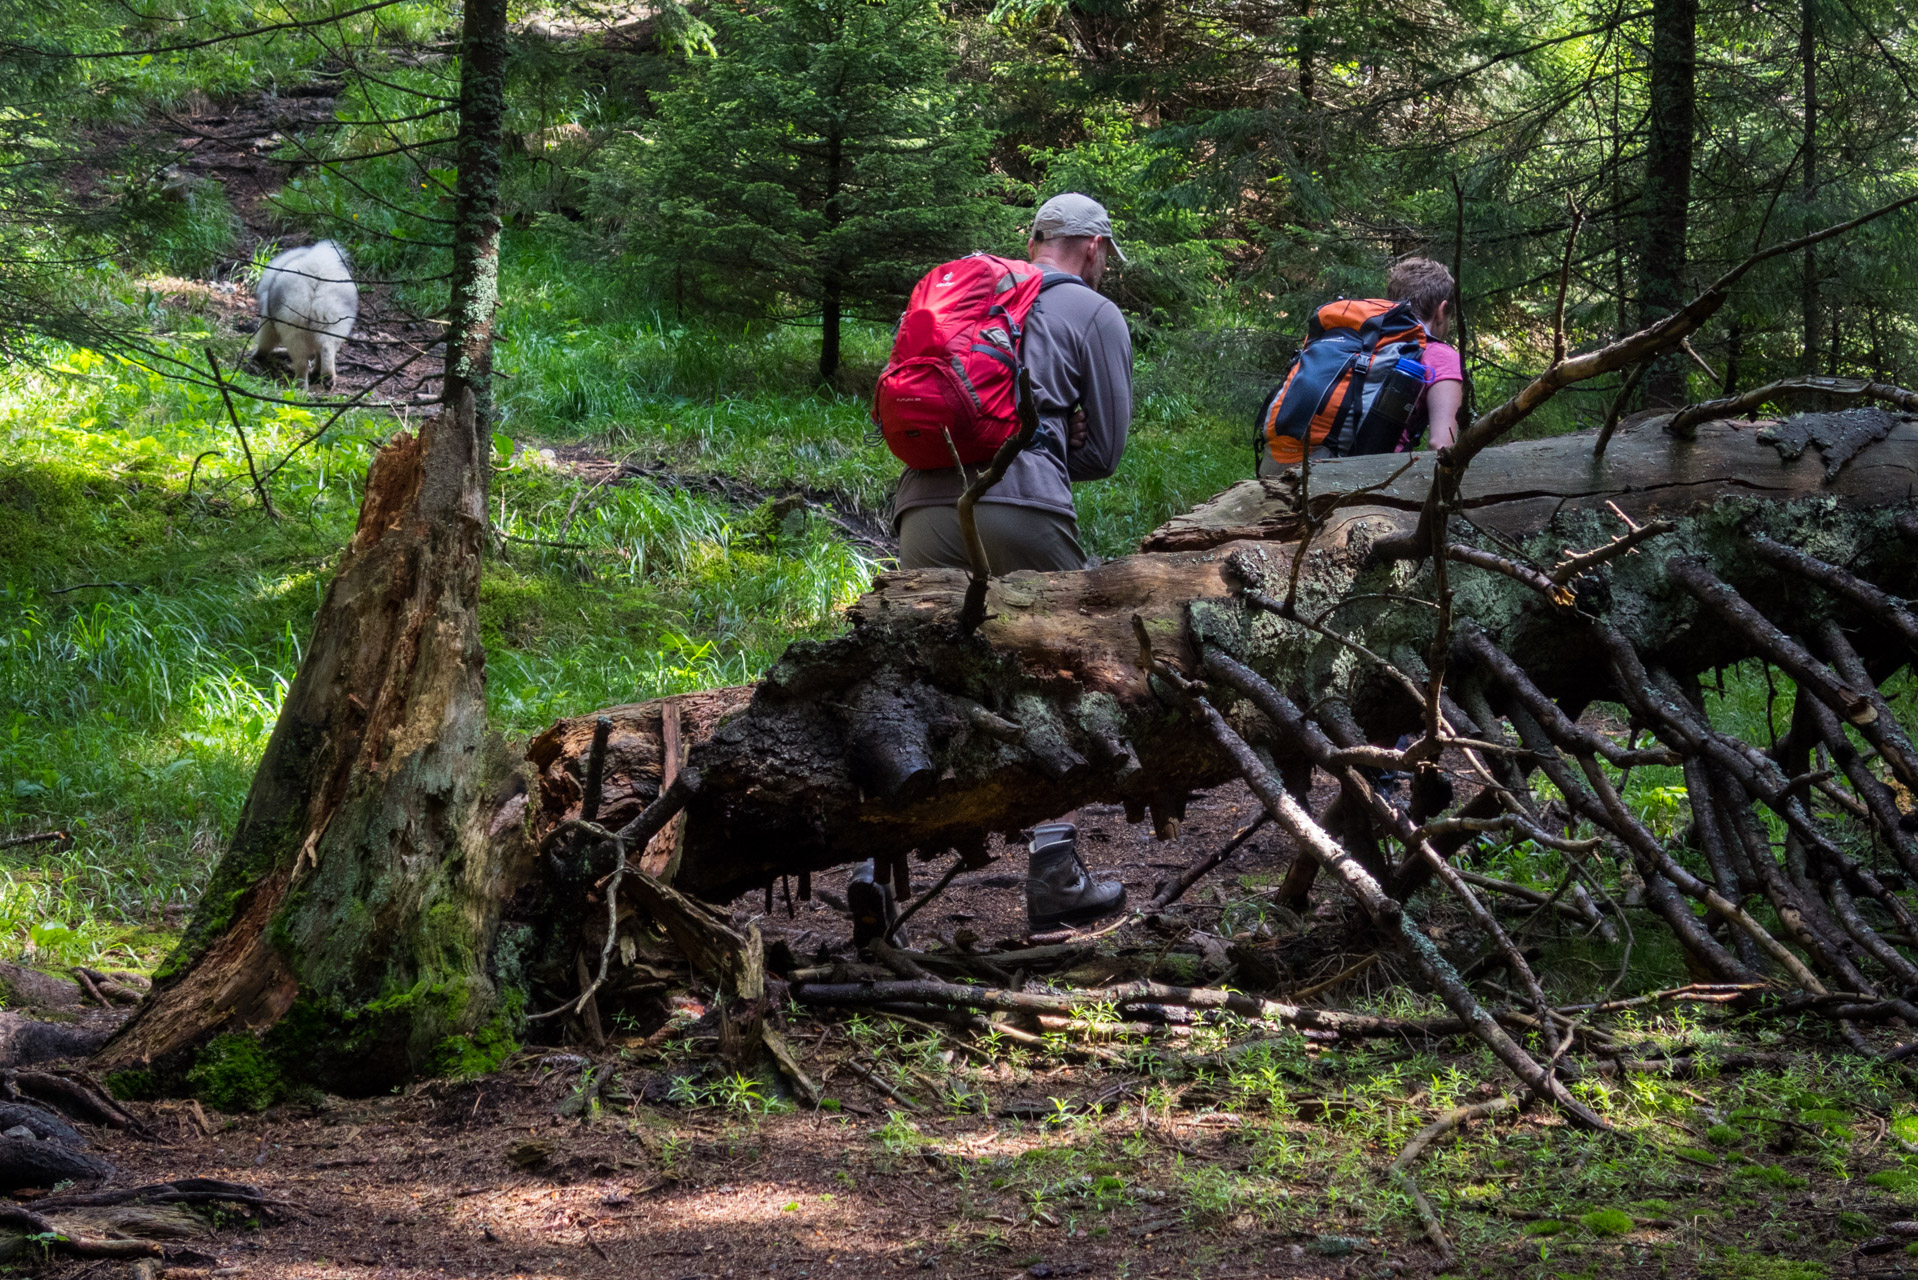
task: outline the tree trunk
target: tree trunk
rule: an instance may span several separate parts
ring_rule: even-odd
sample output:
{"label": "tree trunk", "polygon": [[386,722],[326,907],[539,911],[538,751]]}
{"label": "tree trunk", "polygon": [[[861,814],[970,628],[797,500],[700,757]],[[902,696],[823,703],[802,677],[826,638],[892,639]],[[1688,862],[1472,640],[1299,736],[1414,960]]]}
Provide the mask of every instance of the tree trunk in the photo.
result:
{"label": "tree trunk", "polygon": [[[1698,0],[1654,0],[1649,96],[1649,128],[1644,195],[1644,235],[1640,264],[1640,327],[1644,327],[1677,310],[1687,299],[1684,283],[1695,122],[1695,40]],[[1671,349],[1659,356],[1643,382],[1647,407],[1676,407],[1686,400],[1686,366],[1683,354]]]}
{"label": "tree trunk", "polygon": [[[1918,585],[1917,424],[1874,408],[1797,418],[1764,431],[1710,424],[1681,439],[1654,423],[1622,434],[1602,457],[1580,435],[1486,450],[1461,475],[1458,449],[1408,462],[1389,456],[1325,463],[1308,501],[1305,474],[1244,483],[1147,539],[1146,552],[1079,573],[1013,575],[991,582],[983,625],[966,625],[967,576],[950,570],[888,575],[854,610],[848,635],[791,649],[733,715],[743,690],[715,696],[686,772],[695,778],[678,887],[717,900],[833,864],[878,858],[899,885],[905,857],[951,849],[976,866],[986,836],[1104,800],[1174,829],[1189,791],[1241,777],[1311,870],[1328,872],[1377,936],[1530,1091],[1586,1127],[1604,1127],[1481,1003],[1420,923],[1419,889],[1454,897],[1542,1020],[1549,1002],[1525,956],[1448,859],[1491,830],[1573,852],[1564,818],[1535,799],[1530,774],[1543,771],[1576,820],[1599,833],[1576,844],[1605,878],[1633,878],[1694,971],[1731,984],[1767,983],[1835,1022],[1856,1050],[1874,1051],[1859,1023],[1918,1020],[1918,965],[1910,957],[1918,850],[1887,784],[1860,760],[1854,730],[1909,790],[1918,790],[1918,758],[1877,685],[1918,654],[1918,620],[1901,603]],[[1756,657],[1797,682],[1792,733],[1768,753],[1712,724],[1699,673]],[[1631,811],[1616,772],[1642,764],[1683,765],[1694,829],[1718,835],[1710,882]],[[593,942],[579,907],[605,841],[552,845],[560,916],[530,922],[546,937]],[[566,819],[578,778],[577,721],[541,736],[542,826]],[[627,707],[621,749],[603,753],[637,803],[669,715]],[[574,989],[551,946],[527,972],[542,1003]],[[1623,703],[1630,742],[1578,721],[1592,701]],[[1413,769],[1409,806],[1381,795],[1367,768]],[[1339,794],[1318,817],[1299,800],[1313,771],[1331,776]],[[1805,768],[1822,745],[1850,788]],[[1771,812],[1788,830],[1782,859],[1756,816]],[[804,987],[800,1000],[843,1004],[849,989]],[[1918,411],[1918,394],[1879,388],[1873,393]]]}
{"label": "tree trunk", "polygon": [[1314,9],[1311,0],[1302,0],[1299,12],[1299,31],[1296,48],[1297,86],[1303,112],[1309,115],[1316,107],[1315,35],[1312,28]]}
{"label": "tree trunk", "polygon": [[497,289],[498,192],[506,49],[504,0],[468,0],[464,17],[455,268],[444,405],[415,438],[401,433],[375,456],[357,526],[329,589],[234,834],[179,948],[156,975],[155,993],[101,1054],[102,1066],[175,1075],[216,1035],[258,1033],[279,1069],[338,1090],[378,1090],[469,1048],[504,1012],[493,959],[499,902],[515,890],[527,864],[523,824],[528,772],[486,725],[478,603],[490,414],[491,327]]}
{"label": "tree trunk", "polygon": [[[1151,535],[1142,553],[1082,573],[1020,574],[992,581],[988,619],[972,637],[956,631],[967,575],[956,570],[885,574],[852,610],[848,635],[794,646],[757,687],[704,694],[685,729],[704,783],[690,807],[678,888],[721,902],[778,878],[853,861],[978,848],[990,831],[1011,832],[1089,803],[1112,802],[1175,821],[1188,793],[1235,777],[1233,763],[1141,673],[1134,620],[1189,672],[1198,670],[1195,637],[1217,640],[1304,706],[1339,699],[1370,738],[1417,730],[1422,710],[1397,685],[1335,643],[1247,606],[1243,586],[1283,596],[1301,528],[1295,481],[1246,481]],[[1663,562],[1677,551],[1699,555],[1774,616],[1858,622],[1848,610],[1754,560],[1743,541],[1753,528],[1794,546],[1810,541],[1895,594],[1918,592],[1918,554],[1891,529],[1918,464],[1918,427],[1868,410],[1889,433],[1825,479],[1830,457],[1811,447],[1786,459],[1752,427],[1706,424],[1692,443],[1665,436],[1656,420],[1621,432],[1601,460],[1593,461],[1589,433],[1491,448],[1466,472],[1462,501],[1476,528],[1523,545],[1538,565],[1605,542],[1622,530],[1610,503],[1634,519],[1676,518],[1678,530],[1597,572],[1580,590],[1626,630],[1647,661],[1688,675],[1753,656],[1749,639],[1702,612],[1664,581]],[[1416,524],[1433,463],[1428,453],[1393,483],[1326,517],[1300,572],[1300,611],[1310,617],[1332,606],[1345,633],[1417,676],[1432,635],[1432,611],[1398,601],[1434,598],[1430,570],[1371,561],[1369,549]],[[1449,571],[1460,609],[1567,707],[1618,698],[1583,613],[1555,608],[1509,576],[1457,564]],[[658,791],[660,708],[654,703],[614,709],[601,823],[617,827]],[[537,825],[544,831],[577,813],[593,717],[564,720],[534,741],[530,758],[540,773]],[[1314,510],[1338,493],[1385,481],[1404,459],[1377,456],[1313,465]],[[1876,659],[1897,650],[1875,623],[1856,639]],[[1453,540],[1498,548],[1458,521]],[[930,786],[898,785],[905,776],[935,778]]]}
{"label": "tree trunk", "polygon": [[821,385],[831,386],[840,362],[842,307],[842,289],[837,273],[833,269],[826,280],[822,301],[822,343],[818,368]]}
{"label": "tree trunk", "polygon": [[841,256],[846,250],[835,234],[843,219],[843,212],[840,206],[845,180],[845,142],[836,135],[829,139],[826,177],[822,207],[827,229],[827,247],[822,293],[822,343],[819,364],[820,383],[830,388],[837,373],[841,356],[841,329],[844,294],[844,273]]}
{"label": "tree trunk", "polygon": [[[1808,231],[1816,226],[1814,210],[1817,200],[1818,81],[1817,76],[1816,0],[1802,0],[1799,48],[1803,89],[1803,109],[1801,150],[1803,162],[1803,180],[1801,191]],[[1802,264],[1801,303],[1803,326],[1803,373],[1818,374],[1821,354],[1821,305],[1817,267],[1818,246],[1806,247]]]}

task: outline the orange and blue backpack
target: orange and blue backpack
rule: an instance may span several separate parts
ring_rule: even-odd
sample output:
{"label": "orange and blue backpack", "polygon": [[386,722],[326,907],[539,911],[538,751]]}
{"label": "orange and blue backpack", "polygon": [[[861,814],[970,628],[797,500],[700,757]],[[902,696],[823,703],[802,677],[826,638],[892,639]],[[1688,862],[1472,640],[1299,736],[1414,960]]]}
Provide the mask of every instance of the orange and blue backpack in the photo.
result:
{"label": "orange and blue backpack", "polygon": [[1306,337],[1281,384],[1270,393],[1259,414],[1256,446],[1262,456],[1281,464],[1301,461],[1307,452],[1324,448],[1334,456],[1386,452],[1399,448],[1408,424],[1404,413],[1391,420],[1394,410],[1410,410],[1410,378],[1424,376],[1419,362],[1429,339],[1423,323],[1408,303],[1376,299],[1340,299],[1320,307],[1309,317]]}

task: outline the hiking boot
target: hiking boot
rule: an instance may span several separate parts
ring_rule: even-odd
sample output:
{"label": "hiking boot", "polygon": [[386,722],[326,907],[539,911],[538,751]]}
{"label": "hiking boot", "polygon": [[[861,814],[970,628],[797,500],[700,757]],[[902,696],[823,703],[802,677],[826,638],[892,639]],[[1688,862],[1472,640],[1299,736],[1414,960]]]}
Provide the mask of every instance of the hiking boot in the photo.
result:
{"label": "hiking boot", "polygon": [[1116,913],[1124,906],[1126,895],[1123,883],[1093,880],[1076,852],[1076,826],[1070,823],[1049,823],[1035,828],[1030,850],[1027,890],[1028,922],[1034,933],[1062,925],[1083,923]]}
{"label": "hiking boot", "polygon": [[854,928],[853,939],[855,947],[862,947],[873,939],[883,937],[890,929],[897,917],[896,905],[890,883],[876,880],[876,864],[870,860],[860,866],[848,881],[846,897]]}

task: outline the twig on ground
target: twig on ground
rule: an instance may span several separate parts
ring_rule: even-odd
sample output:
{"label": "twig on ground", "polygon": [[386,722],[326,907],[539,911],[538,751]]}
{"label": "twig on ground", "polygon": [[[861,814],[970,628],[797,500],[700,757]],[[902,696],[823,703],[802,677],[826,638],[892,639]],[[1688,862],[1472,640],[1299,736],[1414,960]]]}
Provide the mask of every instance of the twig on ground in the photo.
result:
{"label": "twig on ground", "polygon": [[1399,1173],[1395,1177],[1411,1200],[1428,1239],[1439,1253],[1439,1270],[1449,1269],[1457,1260],[1456,1250],[1445,1233],[1438,1215],[1409,1173]]}
{"label": "twig on ground", "polygon": [[1206,874],[1226,860],[1248,840],[1271,821],[1270,814],[1262,812],[1221,848],[1195,861],[1157,892],[1147,907],[1147,911],[1160,911],[1176,901]]}
{"label": "twig on ground", "polygon": [[1395,1174],[1402,1174],[1410,1170],[1426,1149],[1439,1137],[1474,1120],[1496,1116],[1517,1108],[1518,1097],[1507,1094],[1479,1103],[1458,1107],[1446,1112],[1415,1134],[1406,1144],[1389,1170]]}
{"label": "twig on ground", "polygon": [[883,937],[885,942],[890,943],[900,928],[934,898],[949,886],[953,880],[965,867],[965,858],[960,856],[955,858],[940,880],[908,906],[885,931]]}
{"label": "twig on ground", "polygon": [[919,1113],[924,1111],[924,1106],[886,1081],[877,1073],[857,1061],[849,1059],[844,1065],[853,1073],[861,1078],[885,1096],[898,1103],[909,1111]]}
{"label": "twig on ground", "polygon": [[43,843],[71,843],[73,838],[69,833],[63,830],[56,830],[0,839],[0,850]]}
{"label": "twig on ground", "polygon": [[1450,1110],[1413,1136],[1390,1167],[1387,1174],[1407,1193],[1428,1238],[1441,1255],[1441,1270],[1456,1261],[1456,1253],[1435,1210],[1420,1190],[1410,1171],[1427,1147],[1440,1136],[1472,1120],[1496,1115],[1517,1108],[1518,1099],[1510,1094],[1487,1101]]}
{"label": "twig on ground", "polygon": [[1375,965],[1381,959],[1381,953],[1374,952],[1329,978],[1290,994],[1292,999],[1300,1001],[1306,1000],[1333,989]]}

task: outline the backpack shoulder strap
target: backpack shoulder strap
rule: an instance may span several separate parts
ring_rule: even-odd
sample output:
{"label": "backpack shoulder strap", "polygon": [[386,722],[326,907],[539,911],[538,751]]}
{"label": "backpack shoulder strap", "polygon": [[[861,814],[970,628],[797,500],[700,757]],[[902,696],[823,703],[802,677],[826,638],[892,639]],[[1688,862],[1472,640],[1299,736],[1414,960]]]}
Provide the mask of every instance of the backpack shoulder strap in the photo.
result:
{"label": "backpack shoulder strap", "polygon": [[1041,267],[1040,293],[1059,285],[1071,284],[1086,288],[1090,288],[1079,276],[1051,267]]}

